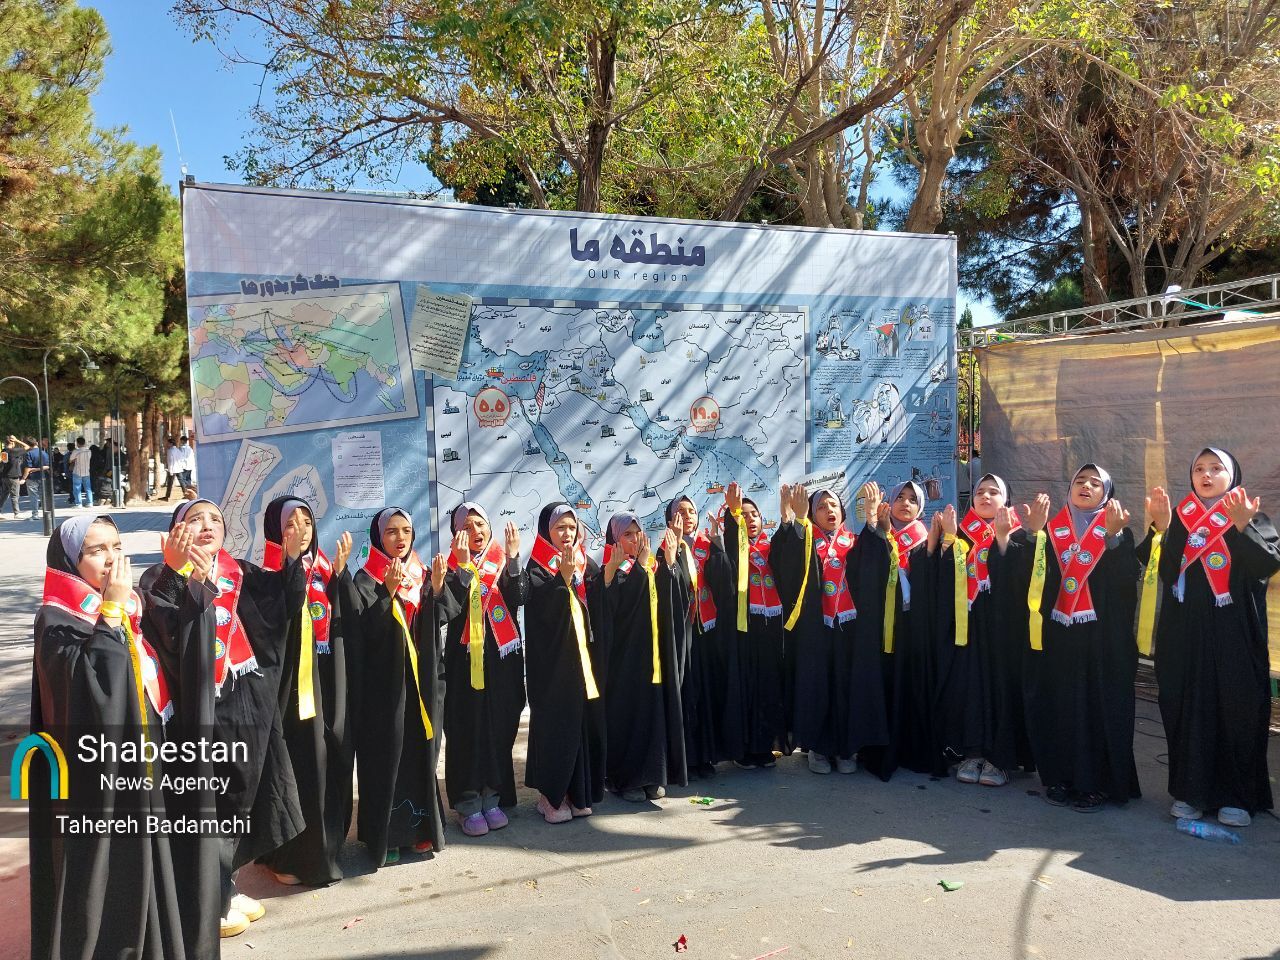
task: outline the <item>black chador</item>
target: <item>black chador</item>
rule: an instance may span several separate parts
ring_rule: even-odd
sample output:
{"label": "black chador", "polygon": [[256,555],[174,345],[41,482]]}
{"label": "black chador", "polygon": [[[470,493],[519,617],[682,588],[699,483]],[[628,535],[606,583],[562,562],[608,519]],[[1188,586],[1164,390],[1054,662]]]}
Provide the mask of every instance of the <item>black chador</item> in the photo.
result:
{"label": "black chador", "polygon": [[[356,695],[356,750],[359,797],[357,820],[358,839],[365,843],[376,865],[398,862],[402,848],[420,853],[444,848],[443,808],[436,778],[443,685],[436,616],[428,573],[411,547],[414,534],[412,516],[403,509],[388,506],[372,519],[369,532],[370,550],[364,566],[354,577],[353,603],[358,615],[347,620],[348,666],[358,665],[348,678]],[[402,575],[393,595],[386,582],[397,568]]]}
{"label": "black chador", "polygon": [[265,547],[264,568],[273,571],[284,567],[283,535],[291,522],[310,531],[310,539],[300,558],[305,579],[306,600],[290,623],[281,676],[279,702],[285,740],[298,789],[306,826],[304,832],[260,860],[283,882],[321,886],[342,879],[338,856],[349,826],[352,800],[352,749],[347,718],[347,685],[342,596],[350,597],[350,576],[345,567],[346,555],[341,554],[339,570],[318,547],[311,508],[302,500],[285,496],[268,503],[264,517]]}
{"label": "black chador", "polygon": [[1016,595],[1025,596],[1033,589],[1038,611],[1029,610],[1029,646],[1024,677],[1024,698],[1032,753],[1049,801],[1090,812],[1108,801],[1122,804],[1140,795],[1133,750],[1137,654],[1134,625],[1139,569],[1132,533],[1127,528],[1109,536],[1104,515],[1114,489],[1109,475],[1095,464],[1085,464],[1072,480],[1073,492],[1078,482],[1101,483],[1103,499],[1091,507],[1076,503],[1076,493],[1038,536],[1022,542],[1011,539],[1005,554],[991,553],[992,589],[1004,589],[1005,582]]}
{"label": "black chador", "polygon": [[516,790],[512,754],[525,701],[523,649],[515,613],[526,604],[529,579],[517,557],[508,556],[505,531],[493,532],[482,505],[468,501],[453,510],[450,528],[456,540],[460,531],[467,540],[460,563],[457,549],[451,554],[443,592],[437,603],[447,627],[444,652],[446,684],[444,723],[448,747],[445,757],[445,778],[449,805],[464,818],[464,832],[483,832],[507,824],[500,808],[516,805]]}
{"label": "black chador", "polygon": [[[67,799],[50,798],[57,755],[46,739],[26,757],[24,782],[29,800],[31,951],[32,958],[135,958],[151,960],[173,957],[216,958],[218,951],[217,859],[206,859],[204,877],[175,851],[168,835],[147,828],[147,816],[167,817],[165,792],[159,783],[168,768],[104,753],[101,762],[83,762],[75,746],[83,736],[115,747],[144,740],[159,744],[169,738],[176,705],[185,692],[179,678],[169,675],[142,627],[140,597],[132,592],[116,526],[109,517],[88,515],[63,522],[49,540],[43,600],[35,620],[32,686],[31,729],[52,738],[67,762]],[[70,823],[106,818],[137,826],[109,833],[71,828]],[[111,787],[111,777],[143,781],[150,774],[152,786]],[[199,608],[188,598],[181,613],[184,619],[199,618]],[[63,828],[55,816],[66,815]]]}
{"label": "black chador", "polygon": [[[1271,520],[1248,502],[1239,465],[1228,452],[1211,448],[1202,452],[1193,467],[1192,493],[1176,505],[1159,551],[1158,569],[1162,595],[1155,650],[1160,707],[1169,748],[1169,793],[1177,800],[1203,812],[1234,808],[1235,818],[1273,808],[1273,793],[1266,762],[1270,713],[1266,594],[1268,580],[1280,569],[1280,539]],[[1241,531],[1231,519],[1220,498],[1204,492],[1202,461],[1214,461],[1226,470],[1228,491],[1256,511]],[[1144,563],[1149,561],[1152,539],[1150,535],[1137,552]]]}
{"label": "black chador", "polygon": [[[138,587],[145,597],[147,634],[155,636],[158,650],[176,675],[201,667],[206,648],[214,650],[211,676],[207,678],[213,693],[213,738],[227,745],[233,759],[214,772],[230,778],[229,788],[212,799],[220,818],[249,818],[249,831],[224,839],[220,849],[223,917],[227,918],[237,896],[233,878],[236,869],[276,849],[303,832],[305,824],[284,738],[278,699],[290,621],[298,615],[305,593],[302,564],[294,560],[275,572],[232,557],[222,548],[224,528],[221,512],[211,501],[200,499],[180,503],[170,521],[170,537],[175,536],[180,524],[193,534],[193,543],[214,554],[214,565],[207,583],[188,582],[189,565],[179,570],[163,562],[146,570]],[[184,622],[178,614],[184,598],[193,588],[212,595],[210,612],[194,623]]]}
{"label": "black chador", "polygon": [[[603,695],[605,665],[599,630],[602,601],[597,567],[580,548],[581,530],[570,505],[560,502],[545,505],[539,516],[537,536],[527,566],[529,592],[525,615],[527,687],[530,713],[525,785],[539,792],[538,808],[548,822],[559,823],[591,812],[591,805],[602,800],[605,762],[605,721]],[[561,571],[565,553],[574,558],[574,569]]]}

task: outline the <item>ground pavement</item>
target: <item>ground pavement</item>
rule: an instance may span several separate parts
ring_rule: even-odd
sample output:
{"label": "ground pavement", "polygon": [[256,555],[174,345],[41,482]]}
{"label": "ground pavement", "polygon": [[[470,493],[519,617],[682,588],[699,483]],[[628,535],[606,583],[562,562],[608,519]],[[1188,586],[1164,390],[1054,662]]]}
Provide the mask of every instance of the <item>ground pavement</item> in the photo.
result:
{"label": "ground pavement", "polygon": [[[1219,845],[1177,834],[1167,813],[1163,737],[1155,703],[1139,700],[1135,744],[1145,798],[1089,816],[1045,804],[1036,778],[1022,775],[998,790],[900,772],[888,785],[866,774],[813,776],[799,756],[781,759],[774,770],[740,771],[723,764],[717,776],[659,802],[634,805],[607,798],[590,818],[552,827],[541,821],[526,790],[508,828],[473,841],[451,823],[444,852],[375,871],[362,845],[350,841],[344,853],[345,882],[323,890],[281,887],[257,866],[242,871],[242,888],[263,900],[269,913],[245,934],[222,943],[226,958],[396,958],[400,960],[561,960],[565,958],[656,958],[676,955],[676,940],[684,935],[689,959],[752,960],[756,958],[1070,958],[1074,960],[1175,957],[1280,960],[1280,821],[1259,816],[1238,847]],[[44,540],[36,523],[0,523],[0,721],[22,722],[29,693],[30,631],[42,574]],[[0,839],[0,958],[25,957],[28,941],[26,842]],[[165,526],[168,511],[132,508],[119,514],[126,547],[139,568],[159,559],[157,532]],[[1272,737],[1271,770],[1280,772],[1280,738]],[[707,806],[689,802],[696,795],[716,798]],[[946,893],[940,880],[963,884]]]}

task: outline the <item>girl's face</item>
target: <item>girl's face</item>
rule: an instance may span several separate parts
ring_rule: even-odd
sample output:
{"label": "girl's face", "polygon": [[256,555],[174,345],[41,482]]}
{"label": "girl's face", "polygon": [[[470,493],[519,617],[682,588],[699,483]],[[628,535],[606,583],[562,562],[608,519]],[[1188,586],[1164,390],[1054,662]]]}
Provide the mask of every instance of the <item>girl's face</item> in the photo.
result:
{"label": "girl's face", "polygon": [[224,520],[220,511],[216,506],[210,503],[201,502],[192,507],[184,516],[185,525],[192,531],[195,544],[208,549],[215,554],[222,549],[225,536]]}
{"label": "girl's face", "polygon": [[685,498],[677,502],[673,524],[678,533],[686,536],[691,535],[696,531],[698,518],[697,511],[692,502]]}
{"label": "girl's face", "polygon": [[312,543],[314,533],[313,526],[313,520],[308,510],[299,508],[294,510],[284,528],[285,531],[298,531],[301,535],[301,549],[304,553],[309,550]]}
{"label": "girl's face", "polygon": [[829,494],[823,494],[816,502],[813,507],[814,521],[821,529],[827,532],[833,531],[839,526],[844,514],[839,501]]}
{"label": "girl's face", "polygon": [[622,534],[618,541],[618,546],[628,558],[634,558],[638,556],[644,534],[639,525],[633,522]]}
{"label": "girl's face", "polygon": [[756,540],[759,536],[763,528],[763,521],[760,513],[754,504],[744,502],[742,506],[742,514],[748,537],[752,541]]}
{"label": "girl's face", "polygon": [[999,485],[991,480],[982,480],[974,492],[973,501],[974,509],[978,516],[987,521],[993,520],[998,510],[1006,504],[1006,498]]}
{"label": "girl's face", "polygon": [[412,546],[413,536],[413,528],[410,521],[401,514],[394,514],[387,523],[382,534],[382,543],[384,552],[393,559],[403,559],[407,558]]}
{"label": "girl's face", "polygon": [[1100,476],[1092,469],[1085,469],[1073,480],[1070,495],[1071,504],[1082,510],[1096,510],[1102,505],[1105,492],[1105,486]]}
{"label": "girl's face", "polygon": [[921,507],[914,489],[911,485],[907,485],[901,490],[891,506],[891,514],[893,519],[903,524],[911,523],[919,517],[921,512]]}
{"label": "girl's face", "polygon": [[1192,473],[1193,489],[1198,496],[1205,500],[1216,499],[1226,493],[1230,485],[1231,473],[1228,467],[1214,454],[1207,452],[1200,455],[1193,464]]}
{"label": "girl's face", "polygon": [[565,515],[560,518],[551,526],[550,531],[552,544],[562,549],[575,544],[577,540],[577,522],[575,517],[571,515]]}
{"label": "girl's face", "polygon": [[96,591],[101,592],[104,588],[109,574],[113,566],[123,554],[119,532],[114,525],[103,522],[96,522],[89,527],[82,545],[80,556],[77,562],[77,572]]}
{"label": "girl's face", "polygon": [[489,542],[491,534],[489,523],[485,519],[475,512],[469,512],[468,516],[463,528],[469,536],[469,548],[474,555],[483,551]]}

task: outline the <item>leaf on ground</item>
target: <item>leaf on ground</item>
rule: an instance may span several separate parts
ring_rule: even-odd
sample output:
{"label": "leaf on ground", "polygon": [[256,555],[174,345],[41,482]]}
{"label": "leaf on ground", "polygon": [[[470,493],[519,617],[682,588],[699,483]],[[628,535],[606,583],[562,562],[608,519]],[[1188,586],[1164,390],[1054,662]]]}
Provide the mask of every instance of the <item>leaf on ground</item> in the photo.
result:
{"label": "leaf on ground", "polygon": [[939,885],[947,892],[953,892],[963,887],[965,882],[961,881],[953,881],[944,879],[939,881]]}
{"label": "leaf on ground", "polygon": [[716,802],[716,798],[707,796],[690,797],[690,803],[704,806],[708,806]]}

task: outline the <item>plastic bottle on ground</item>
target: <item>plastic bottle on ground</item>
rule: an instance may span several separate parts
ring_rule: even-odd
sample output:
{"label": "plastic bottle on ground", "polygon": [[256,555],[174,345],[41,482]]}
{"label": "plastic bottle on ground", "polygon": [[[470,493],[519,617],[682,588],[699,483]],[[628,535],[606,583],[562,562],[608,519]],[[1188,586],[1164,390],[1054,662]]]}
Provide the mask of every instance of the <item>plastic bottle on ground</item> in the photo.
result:
{"label": "plastic bottle on ground", "polygon": [[1241,838],[1237,833],[1219,824],[1186,818],[1179,818],[1176,823],[1177,830],[1186,834],[1208,840],[1233,844],[1237,845],[1241,843]]}

